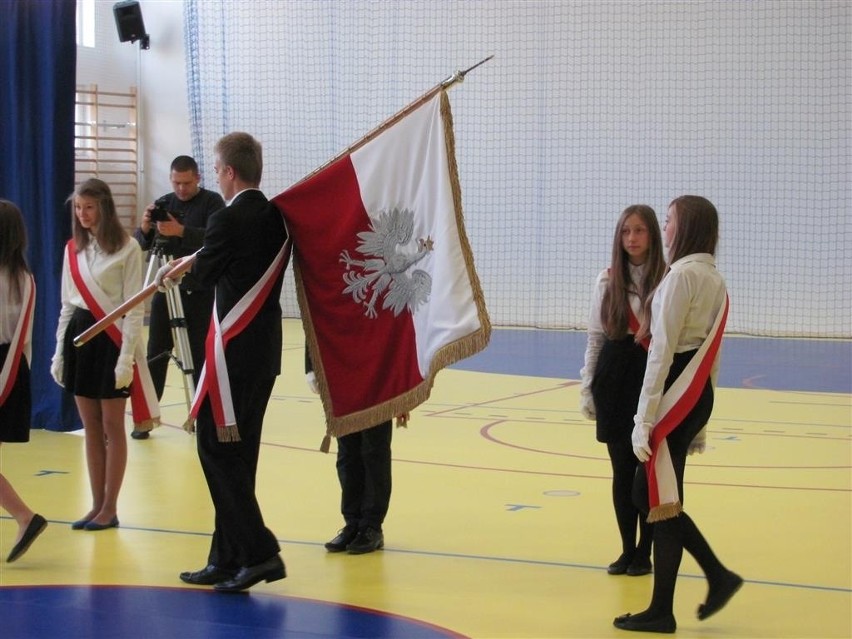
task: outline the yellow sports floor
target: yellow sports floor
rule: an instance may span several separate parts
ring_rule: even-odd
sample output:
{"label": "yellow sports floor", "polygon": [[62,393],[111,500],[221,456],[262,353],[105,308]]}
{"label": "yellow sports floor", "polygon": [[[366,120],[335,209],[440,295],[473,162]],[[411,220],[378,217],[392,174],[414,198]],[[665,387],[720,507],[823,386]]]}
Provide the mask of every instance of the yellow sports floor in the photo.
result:
{"label": "yellow sports floor", "polygon": [[[593,424],[579,415],[577,380],[443,370],[429,400],[413,413],[410,426],[393,433],[394,486],[383,551],[361,556],[327,554],[322,545],[342,526],[334,455],[318,452],[324,429],[322,406],[303,381],[303,332],[297,320],[285,320],[285,362],[266,417],[257,491],[268,525],[280,540],[289,578],[253,587],[250,595],[315,600],[397,614],[473,638],[628,637],[611,625],[615,615],[643,610],[649,601],[653,577],[609,576],[605,568],[621,552],[610,497],[610,470],[605,447],[595,441]],[[852,402],[847,394],[719,388],[705,455],[690,458],[686,472],[685,506],[724,563],[744,577],[746,585],[721,613],[700,623],[694,614],[707,590],[696,563],[685,553],[676,592],[675,609],[680,637],[852,637]],[[71,530],[69,523],[88,511],[89,495],[82,434],[33,431],[30,444],[0,446],[0,467],[26,501],[51,523],[19,562],[0,565],[0,588],[48,585],[127,585],[185,589],[177,573],[205,565],[213,512],[196,455],[194,437],[179,428],[187,415],[181,376],[172,368],[162,405],[164,424],[146,441],[129,440],[129,463],[119,506],[120,528],[96,533]],[[0,513],[0,559],[8,554],[17,529],[6,513]]]}

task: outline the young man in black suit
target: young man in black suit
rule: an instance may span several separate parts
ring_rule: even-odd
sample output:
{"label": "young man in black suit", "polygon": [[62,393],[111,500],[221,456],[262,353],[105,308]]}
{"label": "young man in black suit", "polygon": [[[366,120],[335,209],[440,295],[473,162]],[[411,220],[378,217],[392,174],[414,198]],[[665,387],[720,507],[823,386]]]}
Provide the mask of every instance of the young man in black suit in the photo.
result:
{"label": "young man in black suit", "polygon": [[[198,281],[215,289],[214,316],[219,324],[212,340],[208,339],[206,359],[193,407],[197,422],[197,448],[215,510],[215,527],[206,566],[198,571],[181,573],[180,578],[190,584],[211,585],[219,592],[240,592],[262,581],[271,582],[287,576],[275,535],[266,527],[255,494],[255,482],[264,415],[276,377],[280,373],[282,346],[282,324],[279,298],[290,246],[281,214],[258,188],[262,171],[261,145],[248,133],[230,133],[217,142],[215,168],[219,185],[227,206],[209,217],[202,248],[195,259],[191,272]],[[251,289],[260,283],[261,289],[253,293]]]}

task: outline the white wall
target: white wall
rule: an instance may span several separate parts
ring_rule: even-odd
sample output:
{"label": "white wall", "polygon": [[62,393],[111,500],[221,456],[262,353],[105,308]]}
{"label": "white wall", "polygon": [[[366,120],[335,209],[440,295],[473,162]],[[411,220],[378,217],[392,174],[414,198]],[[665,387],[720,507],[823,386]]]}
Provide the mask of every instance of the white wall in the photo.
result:
{"label": "white wall", "polygon": [[188,112],[183,23],[183,0],[141,0],[140,5],[146,30],[150,37],[150,49],[142,50],[139,43],[120,42],[114,18],[112,0],[95,0],[95,48],[78,47],[77,85],[97,84],[103,90],[127,91],[131,86],[136,86],[139,93],[138,132],[140,143],[139,203],[142,208],[157,197],[170,191],[169,166],[174,157],[183,154],[192,155]]}

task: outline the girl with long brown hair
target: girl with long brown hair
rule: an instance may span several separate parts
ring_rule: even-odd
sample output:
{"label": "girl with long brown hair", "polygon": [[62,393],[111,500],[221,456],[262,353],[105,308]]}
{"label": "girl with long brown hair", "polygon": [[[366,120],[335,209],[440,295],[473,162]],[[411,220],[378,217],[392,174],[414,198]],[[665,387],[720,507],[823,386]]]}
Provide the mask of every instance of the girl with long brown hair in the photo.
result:
{"label": "girl with long brown hair", "polygon": [[636,576],[648,574],[652,569],[650,557],[652,539],[649,525],[642,518],[632,499],[633,480],[638,463],[633,453],[630,436],[647,356],[647,345],[636,341],[636,334],[646,300],[662,278],[664,264],[660,229],[654,210],[649,206],[637,204],[626,207],[617,221],[612,246],[611,264],[598,275],[593,292],[593,301],[588,324],[585,364],[581,372],[581,411],[586,418],[596,420],[596,439],[606,445],[612,468],[612,499],[622,547],[620,556],[608,566],[608,574]]}
{"label": "girl with long brown hair", "polygon": [[676,629],[673,602],[676,579],[684,548],[694,557],[706,576],[709,588],[705,602],[698,606],[697,615],[701,621],[718,612],[741,587],[743,579],[720,562],[692,519],[683,511],[685,462],[688,454],[704,452],[706,426],[713,408],[715,384],[718,370],[720,346],[728,311],[728,299],[725,281],[716,268],[715,255],[719,232],[718,212],[711,202],[700,196],[687,195],[674,199],[669,206],[664,229],[669,268],[653,295],[649,325],[652,339],[631,437],[635,456],[645,465],[635,476],[634,493],[637,506],[653,525],[655,575],[652,599],[648,608],[640,613],[621,615],[614,620],[614,626],[624,630],[673,633]]}

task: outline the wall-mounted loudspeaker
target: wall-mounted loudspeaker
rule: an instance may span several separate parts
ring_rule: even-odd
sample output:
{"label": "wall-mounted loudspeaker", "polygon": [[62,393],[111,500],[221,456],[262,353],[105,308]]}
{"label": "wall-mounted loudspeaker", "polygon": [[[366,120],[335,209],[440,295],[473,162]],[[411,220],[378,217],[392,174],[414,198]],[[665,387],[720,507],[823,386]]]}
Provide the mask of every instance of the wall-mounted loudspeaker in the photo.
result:
{"label": "wall-mounted loudspeaker", "polygon": [[148,35],[146,32],[139,2],[135,0],[125,0],[114,4],[113,9],[115,20],[120,42],[142,40],[143,42],[143,48],[148,48],[144,45],[147,41]]}

